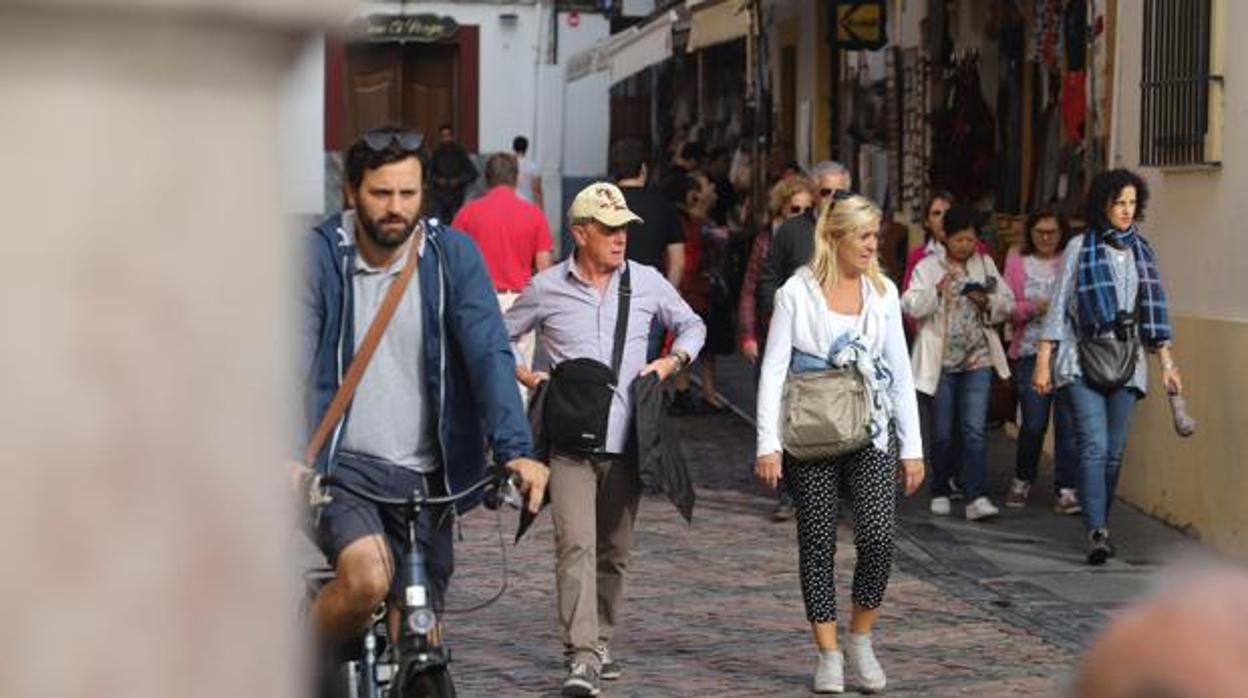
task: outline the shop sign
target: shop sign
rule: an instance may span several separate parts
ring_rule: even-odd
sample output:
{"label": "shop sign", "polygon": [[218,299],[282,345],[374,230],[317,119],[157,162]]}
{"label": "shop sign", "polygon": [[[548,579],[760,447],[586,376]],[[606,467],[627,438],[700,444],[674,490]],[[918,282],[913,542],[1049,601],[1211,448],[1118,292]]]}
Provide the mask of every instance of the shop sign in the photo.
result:
{"label": "shop sign", "polygon": [[373,14],[356,21],[353,34],[365,41],[396,41],[435,42],[448,40],[455,35],[459,26],[454,18],[430,14],[406,15],[391,15]]}
{"label": "shop sign", "polygon": [[884,0],[873,1],[834,1],[833,23],[833,33],[836,47],[848,50],[875,50],[887,45],[887,38]]}

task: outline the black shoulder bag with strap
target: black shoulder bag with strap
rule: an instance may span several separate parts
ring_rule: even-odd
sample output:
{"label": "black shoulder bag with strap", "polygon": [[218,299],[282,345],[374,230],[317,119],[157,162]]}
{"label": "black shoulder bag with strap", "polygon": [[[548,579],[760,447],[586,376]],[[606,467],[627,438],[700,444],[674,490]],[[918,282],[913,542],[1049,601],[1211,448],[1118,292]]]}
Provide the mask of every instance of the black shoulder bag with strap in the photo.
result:
{"label": "black shoulder bag with strap", "polygon": [[1084,380],[1090,385],[1107,390],[1119,388],[1129,383],[1134,375],[1141,343],[1138,330],[1138,319],[1142,290],[1137,289],[1134,312],[1120,311],[1115,319],[1113,336],[1080,337],[1077,344],[1080,366]]}
{"label": "black shoulder bag with strap", "polygon": [[629,265],[625,262],[618,289],[619,302],[615,330],[611,367],[591,358],[577,358],[564,361],[554,367],[546,391],[543,418],[545,437],[555,449],[577,453],[601,452],[605,448],[609,414],[618,381],[626,337],[631,297]]}

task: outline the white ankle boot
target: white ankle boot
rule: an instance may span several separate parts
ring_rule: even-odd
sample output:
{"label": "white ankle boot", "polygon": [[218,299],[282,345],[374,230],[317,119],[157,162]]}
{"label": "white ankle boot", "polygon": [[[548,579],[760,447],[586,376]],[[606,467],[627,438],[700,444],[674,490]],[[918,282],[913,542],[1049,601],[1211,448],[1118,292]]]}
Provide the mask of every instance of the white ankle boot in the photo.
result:
{"label": "white ankle boot", "polygon": [[886,686],[886,676],[874,653],[870,634],[863,634],[849,633],[844,646],[845,658],[850,670],[851,677],[861,689],[867,692],[882,691]]}
{"label": "white ankle boot", "polygon": [[830,651],[820,650],[818,663],[813,680],[813,689],[815,693],[834,693],[839,694],[844,692],[844,660],[842,652],[834,650]]}

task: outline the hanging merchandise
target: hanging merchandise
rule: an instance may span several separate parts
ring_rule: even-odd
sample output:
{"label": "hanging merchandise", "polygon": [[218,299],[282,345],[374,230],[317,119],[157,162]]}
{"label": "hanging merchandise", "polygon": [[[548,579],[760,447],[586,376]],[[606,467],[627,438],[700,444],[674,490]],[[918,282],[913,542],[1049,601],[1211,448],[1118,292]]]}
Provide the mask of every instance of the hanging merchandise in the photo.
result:
{"label": "hanging merchandise", "polygon": [[931,182],[934,187],[948,189],[960,199],[969,202],[977,201],[991,190],[996,138],[996,126],[994,117],[981,91],[977,54],[972,54],[958,62],[948,108],[933,114]]}
{"label": "hanging merchandise", "polygon": [[996,14],[998,51],[997,119],[1000,141],[996,166],[994,208],[999,212],[1020,213],[1022,208],[1023,118],[1023,78],[1026,29],[1022,15],[1011,5],[1006,5]]}
{"label": "hanging merchandise", "polygon": [[1085,70],[1087,61],[1087,19],[1088,9],[1086,0],[1070,0],[1064,12],[1063,19],[1063,34],[1066,62],[1066,70],[1072,72]]}
{"label": "hanging merchandise", "polygon": [[930,80],[930,63],[920,55],[918,48],[911,47],[902,50],[903,72],[902,85],[903,95],[902,126],[901,199],[905,209],[913,220],[921,220],[922,208],[928,191],[929,171],[928,167],[930,143],[927,137],[926,107],[928,95],[927,87]]}
{"label": "hanging merchandise", "polygon": [[1083,141],[1084,126],[1087,110],[1086,72],[1081,70],[1066,73],[1063,80],[1061,101],[1065,136],[1069,142],[1076,143]]}
{"label": "hanging merchandise", "polygon": [[925,44],[926,54],[934,65],[943,66],[950,64],[953,51],[953,45],[949,30],[949,15],[947,5],[947,0],[928,0],[926,16]]}
{"label": "hanging merchandise", "polygon": [[1028,60],[1042,65],[1051,70],[1056,71],[1060,68],[1059,61],[1059,53],[1061,41],[1062,19],[1062,0],[1034,0],[1031,49],[1028,56]]}

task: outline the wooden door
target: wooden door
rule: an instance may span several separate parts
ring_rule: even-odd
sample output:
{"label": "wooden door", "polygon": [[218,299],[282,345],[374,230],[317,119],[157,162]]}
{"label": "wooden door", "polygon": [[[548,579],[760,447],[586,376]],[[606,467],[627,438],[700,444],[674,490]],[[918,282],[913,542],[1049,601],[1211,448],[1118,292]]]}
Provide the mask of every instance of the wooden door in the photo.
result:
{"label": "wooden door", "polygon": [[363,132],[378,127],[401,123],[402,83],[402,62],[398,45],[388,44],[352,44],[347,47],[346,76],[346,113],[344,142],[350,143]]}
{"label": "wooden door", "polygon": [[442,124],[451,124],[462,144],[462,124],[458,123],[456,105],[459,99],[457,82],[456,51],[454,46],[433,44],[409,47],[404,56],[402,84],[403,99],[402,114],[404,126],[415,128],[432,138]]}
{"label": "wooden door", "polygon": [[456,46],[440,44],[352,44],[347,46],[345,79],[346,87],[346,115],[342,142],[349,143],[369,129],[390,125],[419,130],[431,139],[440,125],[450,123],[459,131],[456,106],[458,99]]}

